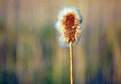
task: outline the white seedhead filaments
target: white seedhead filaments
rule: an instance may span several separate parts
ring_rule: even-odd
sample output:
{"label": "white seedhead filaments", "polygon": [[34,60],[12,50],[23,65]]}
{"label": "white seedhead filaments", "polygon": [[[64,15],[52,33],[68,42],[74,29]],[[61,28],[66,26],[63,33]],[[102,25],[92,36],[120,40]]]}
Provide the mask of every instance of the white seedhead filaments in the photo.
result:
{"label": "white seedhead filaments", "polygon": [[56,23],[56,28],[58,31],[60,36],[59,41],[59,42],[61,46],[65,46],[68,47],[70,42],[72,42],[73,45],[77,43],[79,39],[79,38],[81,35],[82,27],[81,29],[82,17],[79,10],[75,7],[68,7],[70,8],[66,7],[64,8],[60,11],[58,18],[58,21]]}

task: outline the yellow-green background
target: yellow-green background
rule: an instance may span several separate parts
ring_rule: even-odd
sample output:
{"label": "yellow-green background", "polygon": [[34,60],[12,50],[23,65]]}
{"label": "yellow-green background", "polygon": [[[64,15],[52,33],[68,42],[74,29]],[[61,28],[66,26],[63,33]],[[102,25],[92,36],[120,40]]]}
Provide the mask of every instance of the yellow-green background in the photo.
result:
{"label": "yellow-green background", "polygon": [[73,53],[74,59],[74,80],[75,84],[121,84],[121,0],[0,0],[0,84],[70,84],[69,77],[69,48],[60,47],[58,43],[58,35],[55,29],[55,23],[57,20],[59,9],[65,6],[74,6],[79,8],[83,17],[83,33],[79,42],[73,49],[74,55]]}

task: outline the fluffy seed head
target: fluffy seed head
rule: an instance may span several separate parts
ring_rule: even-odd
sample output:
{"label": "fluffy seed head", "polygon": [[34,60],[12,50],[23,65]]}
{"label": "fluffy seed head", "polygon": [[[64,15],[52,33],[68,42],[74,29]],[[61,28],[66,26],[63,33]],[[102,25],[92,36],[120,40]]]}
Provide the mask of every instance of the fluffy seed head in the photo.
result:
{"label": "fluffy seed head", "polygon": [[67,7],[63,8],[60,12],[58,17],[58,21],[56,23],[56,27],[60,35],[59,42],[62,46],[64,46],[68,47],[69,45],[69,43],[71,40],[74,46],[76,42],[77,43],[79,38],[81,34],[82,28],[81,30],[82,17],[79,10],[77,8],[73,7],[67,8],[69,7]]}

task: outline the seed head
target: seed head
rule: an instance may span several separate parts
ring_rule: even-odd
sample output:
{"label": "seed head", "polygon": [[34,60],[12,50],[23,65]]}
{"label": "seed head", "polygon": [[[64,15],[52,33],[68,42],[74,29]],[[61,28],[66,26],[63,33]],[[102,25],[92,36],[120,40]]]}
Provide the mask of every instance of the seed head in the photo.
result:
{"label": "seed head", "polygon": [[70,8],[66,7],[64,8],[60,11],[58,18],[58,21],[56,23],[56,28],[58,31],[60,35],[59,42],[61,46],[65,46],[68,47],[70,42],[71,40],[74,46],[77,42],[78,42],[79,38],[81,35],[82,27],[81,29],[82,17],[79,10],[75,7],[68,7]]}

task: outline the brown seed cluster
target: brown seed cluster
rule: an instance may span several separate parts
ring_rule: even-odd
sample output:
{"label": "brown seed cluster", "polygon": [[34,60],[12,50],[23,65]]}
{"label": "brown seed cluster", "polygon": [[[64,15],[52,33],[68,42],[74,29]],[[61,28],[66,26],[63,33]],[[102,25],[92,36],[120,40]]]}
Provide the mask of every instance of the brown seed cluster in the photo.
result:
{"label": "brown seed cluster", "polygon": [[77,27],[75,21],[76,23],[75,19],[75,15],[72,13],[68,13],[68,14],[64,16],[64,22],[63,22],[65,30],[64,34],[67,39],[68,37],[68,42],[67,40],[68,44],[70,41],[74,42],[75,41],[75,37],[76,27]]}

